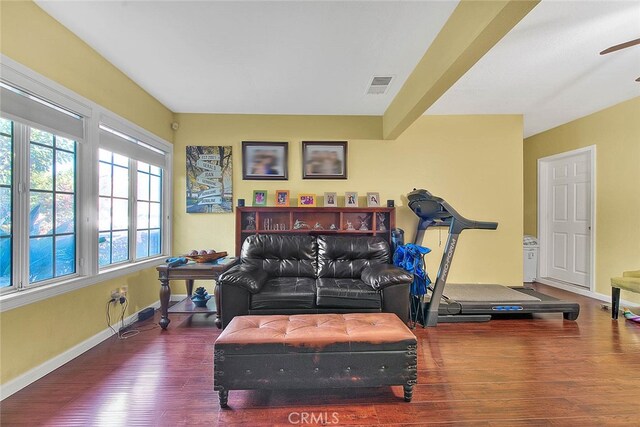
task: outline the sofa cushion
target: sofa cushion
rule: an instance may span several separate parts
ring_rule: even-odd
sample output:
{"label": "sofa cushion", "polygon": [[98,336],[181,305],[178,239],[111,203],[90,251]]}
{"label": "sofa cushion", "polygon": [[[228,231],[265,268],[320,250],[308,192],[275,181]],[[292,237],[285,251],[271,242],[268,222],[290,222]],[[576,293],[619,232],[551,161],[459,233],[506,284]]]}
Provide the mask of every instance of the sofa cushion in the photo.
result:
{"label": "sofa cushion", "polygon": [[[374,346],[376,351],[386,351],[403,352],[416,346],[416,338],[399,317],[391,313],[350,313],[344,314],[263,315],[252,315],[236,317],[215,341],[215,350],[224,350],[224,355],[246,355],[265,354],[271,356],[278,354],[316,353],[319,357],[320,353],[337,352],[363,352],[370,353]],[[266,366],[278,366],[273,358],[265,357],[258,362]],[[241,372],[246,375],[247,365]],[[317,360],[311,367],[319,365]],[[405,363],[409,364],[410,359],[405,359]],[[342,367],[343,373],[348,364]],[[350,374],[346,378],[353,380]],[[279,368],[276,373],[281,372]]]}
{"label": "sofa cushion", "polygon": [[264,235],[254,235],[247,237],[242,246],[241,255],[242,262],[265,271],[269,277],[316,277],[317,257],[317,244],[315,236],[303,235],[279,235],[268,234]]}
{"label": "sofa cushion", "polygon": [[370,286],[358,279],[344,278],[323,278],[317,280],[317,294],[316,303],[318,307],[333,307],[360,308],[381,309],[381,294]]}
{"label": "sofa cushion", "polygon": [[316,279],[305,277],[277,277],[267,281],[260,292],[251,296],[251,301],[250,308],[254,310],[265,309],[306,309],[315,307],[316,293]]}
{"label": "sofa cushion", "polygon": [[357,237],[326,235],[321,235],[317,237],[318,247],[318,278],[350,278],[359,279],[364,268],[374,265],[388,263],[390,260],[390,252],[388,244],[382,237]]}

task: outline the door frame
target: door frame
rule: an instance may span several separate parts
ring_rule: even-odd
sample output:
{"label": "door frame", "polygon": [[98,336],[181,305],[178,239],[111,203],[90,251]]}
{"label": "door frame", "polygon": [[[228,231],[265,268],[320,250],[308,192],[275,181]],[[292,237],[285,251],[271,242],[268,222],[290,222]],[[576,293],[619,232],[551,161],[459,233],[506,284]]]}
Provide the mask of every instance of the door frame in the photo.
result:
{"label": "door frame", "polygon": [[[550,189],[548,180],[549,164],[553,161],[581,154],[588,153],[591,171],[590,182],[590,216],[591,220],[590,241],[590,246],[589,251],[590,255],[589,282],[589,291],[594,292],[595,288],[596,258],[596,189],[596,145],[591,145],[586,147],[564,152],[537,159],[537,171],[538,175],[537,184],[538,189],[537,212],[537,224],[539,248],[539,253],[538,278],[544,279],[544,283],[554,286],[554,279],[547,277],[547,260],[550,243],[547,238],[549,227],[548,221],[546,221],[544,213],[548,212],[549,207],[548,198]],[[566,282],[559,281],[556,283],[566,290]],[[583,286],[574,286],[579,289],[584,289]]]}

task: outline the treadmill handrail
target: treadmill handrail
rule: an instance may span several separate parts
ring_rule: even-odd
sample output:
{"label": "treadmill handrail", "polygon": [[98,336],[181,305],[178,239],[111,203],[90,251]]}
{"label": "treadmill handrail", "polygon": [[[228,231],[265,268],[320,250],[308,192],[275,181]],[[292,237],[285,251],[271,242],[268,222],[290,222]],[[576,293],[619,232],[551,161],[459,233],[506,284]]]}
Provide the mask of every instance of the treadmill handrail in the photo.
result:
{"label": "treadmill handrail", "polygon": [[450,205],[445,201],[441,199],[440,203],[446,211],[450,213],[452,217],[456,219],[457,222],[462,223],[458,225],[461,229],[488,229],[495,230],[498,226],[498,222],[491,222],[471,220],[466,218],[460,214]]}
{"label": "treadmill handrail", "polygon": [[496,230],[498,226],[498,222],[488,222],[476,221],[475,224],[474,228],[477,229],[485,229]]}
{"label": "treadmill handrail", "polygon": [[[419,228],[437,225],[448,225],[452,223],[451,219],[455,218],[456,226],[457,230],[461,231],[467,229],[486,229],[495,230],[498,226],[498,222],[493,222],[479,221],[468,219],[463,216],[453,208],[450,204],[440,197],[434,196],[427,190],[422,189],[418,190],[414,190],[411,194],[423,194],[428,196],[428,201],[438,203],[442,210],[431,216],[425,218],[419,215],[419,206],[417,207],[417,211],[412,208],[421,220],[419,224]],[[442,222],[445,224],[438,224],[438,222]],[[413,205],[413,200],[409,205]]]}

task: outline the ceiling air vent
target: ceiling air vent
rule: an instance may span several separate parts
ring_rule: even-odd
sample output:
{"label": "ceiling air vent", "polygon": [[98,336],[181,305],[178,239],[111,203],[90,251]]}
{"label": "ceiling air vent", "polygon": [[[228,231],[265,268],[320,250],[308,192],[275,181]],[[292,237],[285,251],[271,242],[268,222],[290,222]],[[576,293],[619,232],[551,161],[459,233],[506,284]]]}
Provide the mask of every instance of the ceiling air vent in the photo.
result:
{"label": "ceiling air vent", "polygon": [[366,94],[372,94],[376,95],[381,94],[385,94],[392,80],[393,76],[374,76],[367,90]]}

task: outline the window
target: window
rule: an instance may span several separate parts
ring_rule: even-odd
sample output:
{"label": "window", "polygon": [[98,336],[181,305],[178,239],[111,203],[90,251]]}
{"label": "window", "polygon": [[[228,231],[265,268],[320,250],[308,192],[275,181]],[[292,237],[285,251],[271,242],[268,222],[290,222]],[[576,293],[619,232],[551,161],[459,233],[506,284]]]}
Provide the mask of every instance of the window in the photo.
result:
{"label": "window", "polygon": [[32,283],[76,273],[75,186],[76,176],[75,141],[30,127],[29,161],[29,282]]}
{"label": "window", "polygon": [[77,165],[77,142],[84,139],[84,117],[27,91],[2,81],[0,85],[2,100],[0,107],[0,201],[0,291],[7,291],[27,288],[77,274],[76,187]]}
{"label": "window", "polygon": [[101,268],[131,260],[138,261],[160,255],[163,251],[163,222],[162,218],[163,188],[163,168],[166,167],[165,152],[132,136],[125,130],[116,130],[116,125],[100,123],[100,134],[99,167],[100,170],[99,193],[99,264]]}
{"label": "window", "polygon": [[[44,131],[4,118],[0,118],[0,288],[6,289],[14,286],[14,279],[31,284],[76,273],[76,141]],[[28,193],[15,192],[14,167],[27,176]],[[13,218],[22,215],[27,228],[25,233],[14,233]],[[28,265],[22,265],[20,257],[16,259],[11,254],[19,253],[25,241],[28,248]],[[18,278],[14,277],[14,267],[23,272]],[[23,151],[17,150],[18,146],[26,147]],[[26,275],[28,280],[22,279]]]}
{"label": "window", "polygon": [[0,288],[5,288],[11,286],[12,278],[12,208],[13,148],[13,125],[12,121],[0,118]]}
{"label": "window", "polygon": [[143,129],[111,113],[94,103],[2,56],[0,65],[0,237],[0,312],[153,266],[159,257],[170,252],[169,202],[167,189],[171,174],[172,146]]}
{"label": "window", "polygon": [[138,259],[160,254],[161,252],[161,216],[162,172],[160,168],[142,162],[138,162],[137,169],[137,214],[136,257]]}
{"label": "window", "polygon": [[129,260],[129,159],[125,157],[100,148],[99,153],[99,235],[98,239],[99,253],[99,266],[101,267]]}

